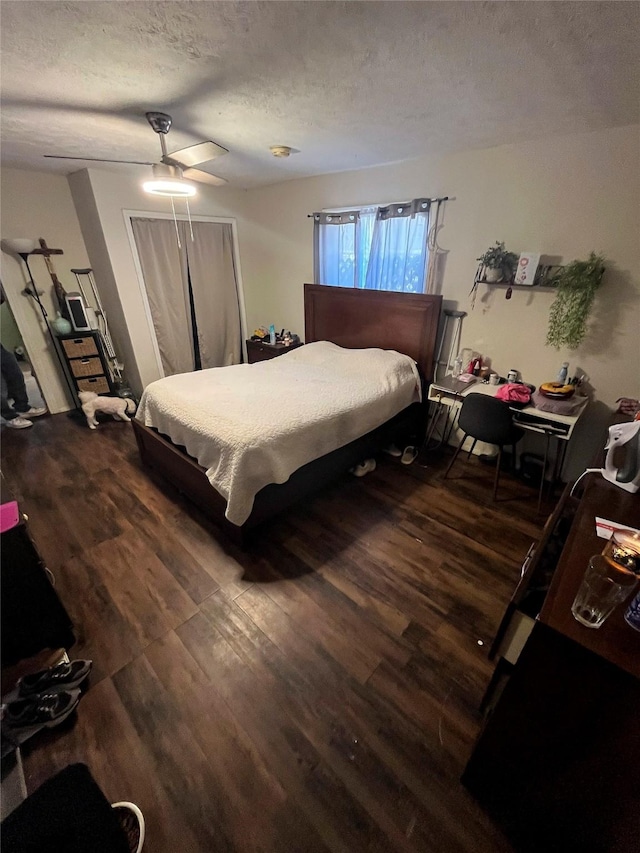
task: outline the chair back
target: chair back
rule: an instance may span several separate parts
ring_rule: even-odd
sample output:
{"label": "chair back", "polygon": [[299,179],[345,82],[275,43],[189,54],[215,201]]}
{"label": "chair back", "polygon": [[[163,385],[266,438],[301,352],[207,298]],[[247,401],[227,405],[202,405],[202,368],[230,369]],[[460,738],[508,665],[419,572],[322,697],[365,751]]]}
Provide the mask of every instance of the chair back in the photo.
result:
{"label": "chair back", "polygon": [[471,393],[463,399],[459,420],[459,427],[467,434],[478,440],[491,444],[502,446],[513,442],[516,431],[512,419],[512,413],[507,403],[479,393]]}

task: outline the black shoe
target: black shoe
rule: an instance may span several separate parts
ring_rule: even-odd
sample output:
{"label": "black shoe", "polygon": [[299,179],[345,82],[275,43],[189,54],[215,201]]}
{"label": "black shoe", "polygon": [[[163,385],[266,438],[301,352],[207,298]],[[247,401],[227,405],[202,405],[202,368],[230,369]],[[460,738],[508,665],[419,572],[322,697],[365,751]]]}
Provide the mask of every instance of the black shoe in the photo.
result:
{"label": "black shoe", "polygon": [[53,693],[59,689],[68,690],[78,687],[88,676],[91,670],[92,660],[77,660],[70,663],[62,663],[56,666],[25,676],[18,681],[18,688],[20,697],[26,697],[44,693]]}
{"label": "black shoe", "polygon": [[80,690],[73,690],[39,695],[24,699],[19,699],[9,703],[4,707],[3,722],[13,730],[44,727],[49,728],[55,727],[66,719],[73,711],[79,702],[80,696]]}

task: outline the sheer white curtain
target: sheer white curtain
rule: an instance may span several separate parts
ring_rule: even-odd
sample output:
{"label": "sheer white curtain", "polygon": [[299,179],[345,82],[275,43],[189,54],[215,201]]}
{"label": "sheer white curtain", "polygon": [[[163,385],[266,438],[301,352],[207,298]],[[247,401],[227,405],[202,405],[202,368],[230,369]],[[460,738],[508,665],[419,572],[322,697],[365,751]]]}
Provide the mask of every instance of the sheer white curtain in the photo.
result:
{"label": "sheer white curtain", "polygon": [[[192,331],[188,293],[186,254],[178,248],[174,224],[171,220],[138,218],[132,218],[131,223],[143,276],[162,365],[165,376],[192,371],[194,367]],[[183,233],[182,240],[184,246],[185,237]]]}
{"label": "sheer white curtain", "polygon": [[368,262],[364,288],[418,293],[424,293],[428,251],[427,244],[429,229],[429,216],[430,202],[425,199],[416,199],[409,203],[389,205],[378,209]]}
{"label": "sheer white curtain", "polygon": [[375,227],[378,212],[378,208],[374,206],[361,209],[358,221],[358,244],[357,269],[356,287],[365,288],[367,273]]}
{"label": "sheer white curtain", "polygon": [[357,226],[359,211],[347,211],[340,213],[324,213],[314,214],[315,225],[314,234],[314,262],[316,283],[347,287],[355,286],[356,274]]}
{"label": "sheer white curtain", "polygon": [[446,262],[449,250],[442,249],[438,242],[438,234],[444,225],[444,206],[448,198],[435,199],[435,216],[432,212],[429,219],[428,254],[428,261],[425,292],[429,294],[442,293],[443,282]]}
{"label": "sheer white curtain", "polygon": [[240,363],[242,357],[241,328],[237,278],[234,257],[233,233],[231,224],[224,223],[192,222],[194,241],[186,236],[183,243],[186,249],[189,273],[192,290],[198,344],[202,369]]}
{"label": "sheer white curtain", "polygon": [[428,251],[430,200],[422,198],[409,202],[342,212],[314,214],[314,267],[316,283],[352,287],[421,293],[425,291]]}

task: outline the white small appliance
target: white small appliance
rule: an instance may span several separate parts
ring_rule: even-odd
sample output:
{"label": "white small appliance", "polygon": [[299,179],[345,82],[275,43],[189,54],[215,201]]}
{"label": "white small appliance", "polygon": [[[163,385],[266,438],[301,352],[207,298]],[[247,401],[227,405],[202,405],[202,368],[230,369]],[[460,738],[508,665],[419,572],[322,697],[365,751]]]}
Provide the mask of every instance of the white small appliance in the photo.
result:
{"label": "white small appliance", "polygon": [[605,466],[602,470],[603,477],[616,485],[629,492],[634,493],[640,489],[640,421],[634,421],[629,423],[614,424],[609,429],[609,434],[606,446]]}

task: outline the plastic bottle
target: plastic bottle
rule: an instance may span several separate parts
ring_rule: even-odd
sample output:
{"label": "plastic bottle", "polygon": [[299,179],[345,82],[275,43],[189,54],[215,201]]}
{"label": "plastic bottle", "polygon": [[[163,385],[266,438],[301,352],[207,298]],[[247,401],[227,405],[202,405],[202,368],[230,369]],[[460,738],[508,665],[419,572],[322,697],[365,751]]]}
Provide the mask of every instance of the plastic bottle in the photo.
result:
{"label": "plastic bottle", "polygon": [[457,356],[453,363],[452,374],[453,377],[456,378],[462,373],[462,367],[463,361],[461,356]]}
{"label": "plastic bottle", "polygon": [[557,381],[565,385],[567,379],[569,363],[567,362],[563,362],[560,370],[557,376]]}
{"label": "plastic bottle", "polygon": [[626,612],[625,610],[624,618],[628,625],[638,631],[640,631],[640,593],[638,593],[628,606]]}
{"label": "plastic bottle", "polygon": [[276,335],[275,328],[274,324],[271,324],[269,328],[269,342],[272,346],[276,344]]}

